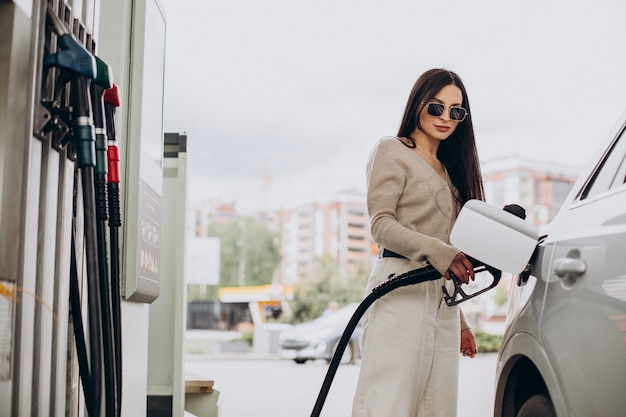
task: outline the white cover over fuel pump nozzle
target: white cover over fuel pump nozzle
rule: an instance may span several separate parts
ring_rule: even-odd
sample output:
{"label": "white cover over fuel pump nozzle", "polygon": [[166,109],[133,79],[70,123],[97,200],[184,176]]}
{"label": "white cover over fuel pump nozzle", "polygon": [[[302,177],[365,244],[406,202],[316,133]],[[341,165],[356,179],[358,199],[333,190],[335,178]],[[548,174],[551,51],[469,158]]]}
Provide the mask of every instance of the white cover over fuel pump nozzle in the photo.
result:
{"label": "white cover over fuel pump nozzle", "polygon": [[538,238],[538,231],[531,223],[508,211],[500,209],[479,200],[470,200],[462,208],[450,234],[450,241],[452,245],[467,255],[491,267],[504,272],[515,274],[522,272],[526,267],[537,244]]}
{"label": "white cover over fuel pump nozzle", "polygon": [[499,209],[479,200],[470,200],[463,207],[456,221],[450,236],[450,240],[453,245],[469,257],[474,265],[474,272],[488,271],[492,278],[491,284],[468,294],[457,277],[451,276],[454,286],[454,294],[449,294],[447,287],[442,285],[446,305],[452,306],[473,298],[497,286],[503,272],[515,274],[520,273],[526,269],[537,244],[538,233],[535,227],[525,220],[525,212],[522,207],[515,205],[508,205],[503,209]]}

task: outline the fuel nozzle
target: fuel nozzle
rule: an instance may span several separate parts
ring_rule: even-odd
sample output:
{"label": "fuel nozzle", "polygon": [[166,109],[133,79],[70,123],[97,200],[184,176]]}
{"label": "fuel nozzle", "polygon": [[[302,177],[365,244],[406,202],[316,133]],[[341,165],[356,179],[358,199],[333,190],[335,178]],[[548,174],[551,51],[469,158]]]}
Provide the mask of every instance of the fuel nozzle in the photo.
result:
{"label": "fuel nozzle", "polygon": [[102,129],[102,134],[106,134],[105,128],[104,109],[103,102],[105,91],[113,86],[113,74],[109,65],[97,56],[93,55],[96,65],[96,77],[91,80],[91,90],[93,110],[93,119],[96,129]]}
{"label": "fuel nozzle", "polygon": [[55,13],[51,5],[48,4],[47,13],[47,17],[53,30],[58,37],[57,41],[60,51],[46,57],[43,61],[43,65],[44,69],[55,67],[71,71],[73,73],[92,79],[96,77],[97,71],[95,57],[81,45]]}
{"label": "fuel nozzle", "polygon": [[106,186],[107,164],[107,141],[105,125],[104,103],[103,99],[105,91],[112,86],[113,81],[113,77],[111,69],[109,65],[97,56],[94,56],[97,68],[97,77],[91,81],[90,88],[90,94],[93,113],[93,122],[95,130],[95,139],[96,161],[95,174],[96,200],[97,216],[99,220],[106,220],[107,216],[107,199]]}
{"label": "fuel nozzle", "polygon": [[97,74],[96,60],[94,56],[79,43],[55,13],[52,7],[48,4],[47,11],[47,16],[52,28],[58,36],[59,51],[46,57],[43,62],[44,71],[54,66],[62,70],[58,81],[71,82],[70,92],[72,109],[71,115],[73,140],[77,158],[77,167],[95,166],[95,135],[92,120],[90,97],[90,80],[96,78]]}
{"label": "fuel nozzle", "polygon": [[[453,294],[450,294],[445,286],[442,286],[445,301],[448,306],[452,306],[464,302],[496,287],[501,279],[502,271],[469,256],[468,257],[474,266],[474,272],[476,273],[485,271],[490,273],[492,280],[491,284],[481,289],[468,294],[463,288],[463,284],[457,277],[452,274],[451,279],[454,285]],[[515,204],[509,204],[504,206],[502,210],[520,219],[525,220],[526,218],[526,211],[522,206]]]}
{"label": "fuel nozzle", "polygon": [[[113,82],[112,86],[105,91],[104,98],[105,104],[109,104],[114,108],[121,106],[121,99],[118,85]],[[115,136],[114,134],[112,135],[109,134],[109,137]],[[111,133],[110,131],[107,133]],[[107,127],[108,129],[108,122]]]}
{"label": "fuel nozzle", "polygon": [[120,106],[121,102],[119,88],[114,82],[111,87],[104,91],[104,105],[108,143],[107,150],[107,159],[108,163],[107,176],[109,203],[109,219],[111,226],[121,227],[120,201],[119,203],[120,193],[119,189],[120,183],[120,171],[119,167],[120,159],[119,150],[115,125],[115,109]]}
{"label": "fuel nozzle", "polygon": [[45,110],[43,118],[43,124],[35,134],[41,138],[53,131],[53,146],[60,150],[70,141],[66,139],[74,118],[68,105],[64,107],[62,97],[66,84],[78,75],[89,79],[95,78],[97,71],[95,59],[74,37],[65,25],[55,13],[52,7],[47,5],[47,19],[53,32],[57,35],[58,52],[45,57],[42,63],[43,67],[43,80],[47,79],[49,70],[54,67],[60,69],[53,95],[51,100],[44,99],[41,104]]}
{"label": "fuel nozzle", "polygon": [[114,145],[117,141],[115,125],[115,109],[121,105],[121,98],[119,88],[114,82],[111,87],[105,90],[104,95],[104,103],[106,123],[107,134],[109,145]]}
{"label": "fuel nozzle", "polygon": [[104,111],[106,122],[106,128],[108,143],[107,151],[108,169],[108,173],[107,182],[110,184],[120,184],[120,179],[119,162],[120,160],[117,136],[115,125],[115,116],[116,108],[121,105],[120,93],[117,84],[113,83],[111,87],[104,91]]}

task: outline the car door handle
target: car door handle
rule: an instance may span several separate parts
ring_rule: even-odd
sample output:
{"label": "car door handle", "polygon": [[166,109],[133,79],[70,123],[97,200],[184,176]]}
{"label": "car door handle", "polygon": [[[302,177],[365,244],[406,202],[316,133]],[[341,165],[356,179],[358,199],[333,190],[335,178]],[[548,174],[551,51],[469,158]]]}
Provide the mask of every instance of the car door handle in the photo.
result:
{"label": "car door handle", "polygon": [[570,258],[559,258],[554,261],[553,266],[553,270],[556,275],[562,278],[566,278],[567,280],[571,281],[585,273],[587,265],[585,261],[580,259]]}

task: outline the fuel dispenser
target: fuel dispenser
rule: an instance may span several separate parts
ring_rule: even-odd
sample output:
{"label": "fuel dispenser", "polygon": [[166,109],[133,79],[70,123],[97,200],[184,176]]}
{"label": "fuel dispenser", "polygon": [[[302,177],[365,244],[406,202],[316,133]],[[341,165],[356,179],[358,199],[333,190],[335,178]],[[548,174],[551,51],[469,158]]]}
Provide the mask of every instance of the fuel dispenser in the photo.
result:
{"label": "fuel dispenser", "polygon": [[160,235],[163,186],[163,90],[165,47],[165,14],[159,0],[106,1],[29,0],[16,2],[0,2],[0,60],[7,65],[0,66],[0,416],[127,416],[146,415],[148,392],[148,351],[150,306],[159,296],[162,265]]}
{"label": "fuel dispenser", "polygon": [[164,277],[171,277],[161,282],[161,295],[151,304],[149,326],[148,373],[148,417],[165,415],[170,416],[182,415],[185,409],[185,385],[184,358],[186,322],[186,296],[185,267],[186,240],[187,164],[187,136],[174,133],[165,133],[164,146],[163,217],[171,220],[162,225],[162,256],[161,271]]}

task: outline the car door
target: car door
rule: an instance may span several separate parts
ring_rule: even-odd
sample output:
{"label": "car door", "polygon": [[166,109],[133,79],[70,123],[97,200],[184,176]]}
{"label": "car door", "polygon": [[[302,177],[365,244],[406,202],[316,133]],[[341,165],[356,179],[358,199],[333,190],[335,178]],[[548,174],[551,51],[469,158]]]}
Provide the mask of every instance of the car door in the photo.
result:
{"label": "car door", "polygon": [[626,409],[626,281],[626,137],[623,125],[621,130],[568,205],[558,215],[547,230],[548,234],[542,245],[541,275],[546,282],[544,304],[540,318],[540,341],[549,357],[558,380],[559,390],[571,416],[623,416]]}

